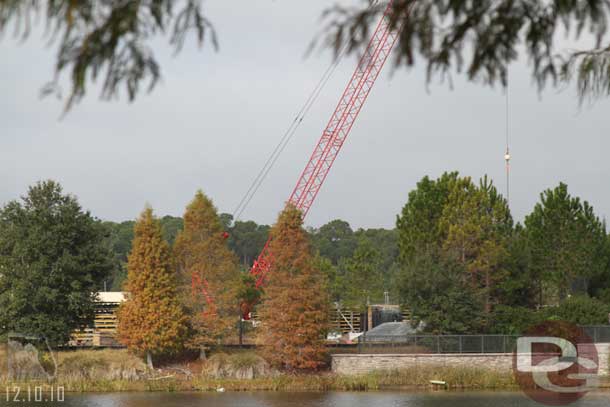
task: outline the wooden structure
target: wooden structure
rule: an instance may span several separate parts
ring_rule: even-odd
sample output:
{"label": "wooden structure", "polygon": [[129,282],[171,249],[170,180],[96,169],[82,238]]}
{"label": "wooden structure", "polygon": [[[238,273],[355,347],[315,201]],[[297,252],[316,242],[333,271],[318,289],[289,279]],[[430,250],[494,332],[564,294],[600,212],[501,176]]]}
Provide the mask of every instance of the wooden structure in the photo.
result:
{"label": "wooden structure", "polygon": [[329,318],[330,327],[335,330],[341,332],[341,334],[358,333],[363,332],[363,327],[361,323],[362,319],[362,314],[358,311],[347,308],[336,308],[331,311]]}
{"label": "wooden structure", "polygon": [[[329,324],[332,329],[344,335],[351,333],[360,333],[365,332],[384,322],[407,321],[411,319],[411,314],[408,309],[404,309],[397,305],[380,304],[378,305],[369,305],[364,313],[354,309],[338,307],[334,308],[329,315]],[[381,315],[389,313],[393,315],[391,320]]]}
{"label": "wooden structure", "polygon": [[69,343],[70,346],[89,347],[111,347],[120,346],[116,340],[116,335],[118,322],[116,312],[120,303],[125,300],[125,292],[99,292],[97,296],[98,298],[95,305],[95,313],[93,325],[74,332]]}

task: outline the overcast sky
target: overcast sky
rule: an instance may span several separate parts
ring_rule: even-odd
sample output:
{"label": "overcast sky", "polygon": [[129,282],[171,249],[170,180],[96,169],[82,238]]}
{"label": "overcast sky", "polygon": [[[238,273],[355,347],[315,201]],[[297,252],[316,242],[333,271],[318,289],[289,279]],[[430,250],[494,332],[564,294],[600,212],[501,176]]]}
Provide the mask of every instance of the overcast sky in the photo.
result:
{"label": "overcast sky", "polygon": [[[159,215],[180,215],[199,187],[211,197],[221,212],[231,212],[332,59],[329,50],[304,58],[304,52],[320,26],[319,13],[333,1],[207,0],[207,13],[219,32],[220,50],[215,53],[208,45],[201,51],[191,42],[178,57],[172,57],[169,48],[162,42],[155,48],[162,64],[164,80],[151,95],[143,95],[131,106],[124,99],[110,103],[99,101],[95,89],[61,121],[62,103],[54,99],[38,99],[39,88],[51,77],[56,47],[47,48],[38,34],[21,46],[9,37],[0,41],[0,203],[19,197],[34,181],[51,178],[60,181],[66,191],[77,195],[82,205],[100,219],[119,221],[135,218],[148,201]],[[453,91],[438,82],[426,90],[424,66],[393,71],[389,64],[380,77],[305,222],[316,227],[336,218],[348,220],[355,227],[391,227],[417,181],[426,175],[437,177],[444,171],[456,170],[477,179],[487,173],[504,193],[505,101],[502,91],[456,79]],[[510,116],[512,161],[511,208],[517,221],[530,212],[543,190],[564,181],[569,185],[571,193],[589,201],[604,219],[610,214],[610,163],[606,158],[610,140],[609,100],[580,109],[572,89],[561,92],[551,89],[538,96],[525,61],[511,67]],[[271,224],[295,184],[354,67],[355,59],[346,57],[244,214],[244,218]]]}

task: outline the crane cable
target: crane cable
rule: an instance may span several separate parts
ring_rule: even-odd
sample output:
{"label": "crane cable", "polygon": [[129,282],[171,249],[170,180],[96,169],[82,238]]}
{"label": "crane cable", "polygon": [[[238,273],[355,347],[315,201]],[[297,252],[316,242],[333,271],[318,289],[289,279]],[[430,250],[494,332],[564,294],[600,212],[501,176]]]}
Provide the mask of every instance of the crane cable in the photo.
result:
{"label": "crane cable", "polygon": [[[258,190],[283,151],[296,132],[313,105],[332,76],[340,62],[346,54],[350,44],[348,40],[326,70],[293,121],[287,129],[267,160],[234,210],[233,215],[234,222],[239,219]],[[375,5],[377,1],[372,3],[371,7]]]}
{"label": "crane cable", "polygon": [[320,81],[309,96],[307,100],[283,135],[263,166],[253,181],[245,194],[233,212],[234,221],[238,220],[256,193],[269,172],[291,139],[302,122],[305,116],[317,98],[336,66],[335,61],[333,63],[325,73]]}

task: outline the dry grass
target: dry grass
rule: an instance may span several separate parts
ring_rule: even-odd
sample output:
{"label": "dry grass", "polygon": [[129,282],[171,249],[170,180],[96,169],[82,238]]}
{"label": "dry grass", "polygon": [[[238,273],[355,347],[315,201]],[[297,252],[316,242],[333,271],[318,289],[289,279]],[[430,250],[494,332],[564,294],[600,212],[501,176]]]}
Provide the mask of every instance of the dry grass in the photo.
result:
{"label": "dry grass", "polygon": [[124,380],[131,381],[140,379],[146,373],[146,366],[143,361],[129,353],[125,349],[117,350],[106,349],[104,350],[83,350],[63,352],[57,352],[58,366],[58,377],[68,381],[99,380],[113,381],[118,380]]}
{"label": "dry grass", "polygon": [[262,367],[265,363],[251,350],[233,353],[216,353],[203,363],[197,362],[163,367],[159,370],[148,371],[143,361],[124,350],[109,349],[105,350],[82,350],[57,352],[58,372],[55,385],[63,385],[66,391],[81,392],[152,391],[214,391],[221,386],[229,391],[326,391],[330,390],[351,391],[364,391],[406,387],[430,388],[430,380],[445,380],[451,389],[511,389],[517,387],[511,372],[500,373],[478,368],[423,367],[407,370],[376,372],[358,376],[340,376],[327,372],[298,375],[274,372]]}
{"label": "dry grass", "polygon": [[252,379],[276,376],[278,373],[272,370],[266,361],[255,353],[251,351],[240,351],[230,354],[222,352],[213,355],[202,365],[201,374],[203,377],[215,379]]}

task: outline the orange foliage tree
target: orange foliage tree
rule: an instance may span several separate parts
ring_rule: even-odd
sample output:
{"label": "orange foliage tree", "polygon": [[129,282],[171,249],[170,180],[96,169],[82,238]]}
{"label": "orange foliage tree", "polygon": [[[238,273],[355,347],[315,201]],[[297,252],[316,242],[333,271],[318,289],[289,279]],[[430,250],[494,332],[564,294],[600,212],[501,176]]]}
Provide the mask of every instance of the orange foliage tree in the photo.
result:
{"label": "orange foliage tree", "polygon": [[258,329],[257,341],[260,346],[261,355],[273,366],[290,371],[316,370],[326,362],[326,350],[324,344],[324,335],[327,329],[329,299],[327,295],[325,275],[315,267],[308,236],[304,229],[301,212],[292,206],[288,206],[280,215],[271,231],[273,239],[270,248],[275,260],[268,276],[268,283],[264,291],[262,302],[257,309],[262,324]]}
{"label": "orange foliage tree", "polygon": [[160,223],[154,216],[151,208],[146,208],[136,223],[134,229],[135,233],[131,251],[128,260],[128,275],[124,290],[128,292],[126,300],[118,309],[118,340],[136,354],[146,355],[149,367],[152,367],[152,356],[170,354],[180,351],[189,332],[188,321],[178,297],[176,273],[172,267],[169,245],[163,240]]}
{"label": "orange foliage tree", "polygon": [[[184,304],[189,310],[190,323],[195,332],[188,345],[202,349],[205,344],[219,344],[235,333],[240,316],[238,295],[241,280],[236,258],[227,245],[222,225],[216,209],[210,199],[204,195],[202,191],[198,191],[186,210],[184,217],[184,229],[178,234],[174,246],[174,260],[181,283],[181,296]],[[209,304],[204,293],[205,289],[213,303]]]}

